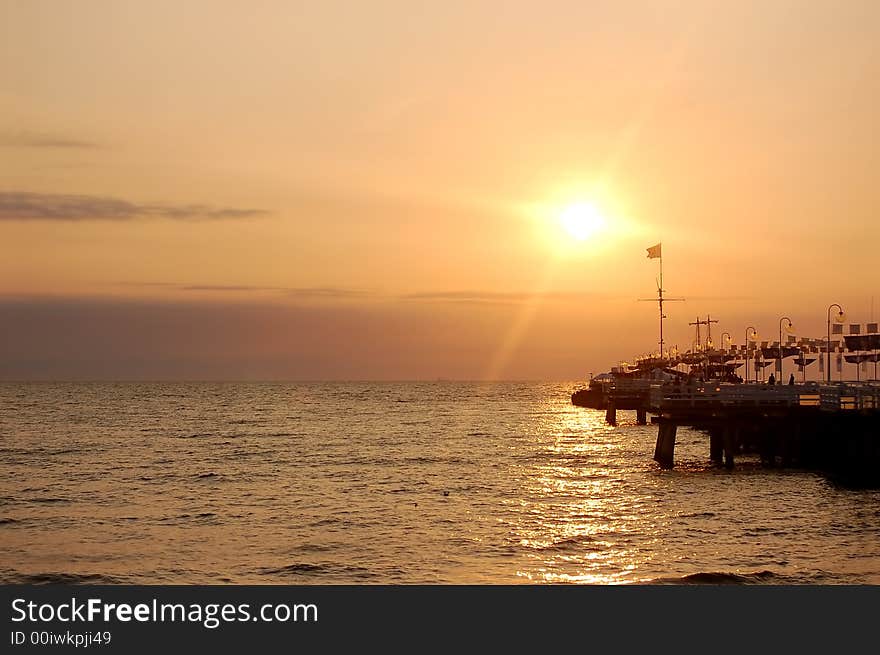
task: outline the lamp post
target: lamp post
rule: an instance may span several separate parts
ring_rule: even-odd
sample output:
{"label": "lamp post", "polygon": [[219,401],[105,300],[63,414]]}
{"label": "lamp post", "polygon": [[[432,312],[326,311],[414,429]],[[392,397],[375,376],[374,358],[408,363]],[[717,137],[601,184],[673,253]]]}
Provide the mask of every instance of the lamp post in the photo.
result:
{"label": "lamp post", "polygon": [[[749,360],[750,362],[749,353],[749,336],[750,330],[752,333],[752,339],[757,339],[757,333],[755,327],[749,326],[746,330],[745,344],[744,345],[746,349],[746,381],[749,382]],[[755,380],[757,384],[757,369],[756,372],[756,378]]]}
{"label": "lamp post", "polygon": [[707,382],[710,377],[711,359],[711,353],[714,349],[714,345],[712,341],[711,337],[707,337],[705,344],[704,353],[703,367],[704,371],[704,378]]}
{"label": "lamp post", "polygon": [[780,318],[779,323],[779,362],[780,380],[778,380],[778,383],[782,383],[781,379],[783,375],[783,355],[782,332],[782,325],[783,321],[788,321],[788,325],[785,331],[790,331],[793,329],[793,325],[789,317],[785,316]]}
{"label": "lamp post", "polygon": [[731,337],[729,332],[723,332],[721,336],[721,366],[725,373],[725,377],[727,377],[727,369],[726,352],[728,346],[729,348],[731,341]]}
{"label": "lamp post", "polygon": [[831,380],[830,352],[831,316],[831,309],[835,307],[838,309],[838,314],[835,318],[836,322],[841,323],[845,320],[845,315],[840,305],[836,303],[829,305],[827,312],[827,325],[826,358],[826,369],[827,383],[830,384]]}

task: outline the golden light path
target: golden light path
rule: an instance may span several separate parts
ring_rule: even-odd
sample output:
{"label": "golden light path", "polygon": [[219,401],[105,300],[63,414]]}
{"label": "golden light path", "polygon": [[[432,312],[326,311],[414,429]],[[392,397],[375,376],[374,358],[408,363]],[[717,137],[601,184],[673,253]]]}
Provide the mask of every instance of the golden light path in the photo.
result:
{"label": "golden light path", "polygon": [[530,582],[593,584],[630,584],[644,581],[638,571],[651,560],[651,553],[644,548],[627,545],[627,535],[651,531],[653,526],[636,511],[640,503],[649,502],[649,498],[631,498],[622,502],[620,495],[622,489],[621,472],[613,463],[622,457],[621,445],[613,429],[605,424],[600,413],[585,414],[567,406],[564,399],[555,398],[534,409],[543,424],[533,444],[543,456],[522,466],[519,473],[524,496],[520,501],[519,518],[510,527],[520,546],[529,550],[528,563],[516,571],[517,576]]}

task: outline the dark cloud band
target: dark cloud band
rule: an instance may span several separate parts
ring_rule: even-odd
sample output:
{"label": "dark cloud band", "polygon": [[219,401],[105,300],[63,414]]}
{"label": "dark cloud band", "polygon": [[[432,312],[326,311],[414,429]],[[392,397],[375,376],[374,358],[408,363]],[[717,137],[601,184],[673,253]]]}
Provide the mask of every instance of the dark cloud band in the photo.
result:
{"label": "dark cloud band", "polygon": [[15,132],[13,133],[0,133],[0,147],[25,148],[36,148],[70,150],[90,150],[99,149],[104,146],[94,142],[52,134],[33,132]]}
{"label": "dark cloud band", "polygon": [[104,220],[121,221],[152,218],[161,218],[175,220],[200,220],[242,219],[267,215],[267,211],[262,209],[218,207],[203,205],[142,204],[116,198],[83,195],[46,194],[13,191],[0,193],[0,220],[38,221],[43,220],[66,221]]}

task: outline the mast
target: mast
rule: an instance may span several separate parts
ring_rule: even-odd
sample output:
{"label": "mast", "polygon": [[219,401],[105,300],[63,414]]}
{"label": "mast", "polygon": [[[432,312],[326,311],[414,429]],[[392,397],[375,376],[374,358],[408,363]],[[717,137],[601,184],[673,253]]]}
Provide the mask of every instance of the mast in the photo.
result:
{"label": "mast", "polygon": [[[663,329],[663,321],[667,318],[664,312],[664,302],[677,301],[683,301],[685,298],[672,298],[664,297],[662,255],[662,242],[647,249],[648,254],[648,258],[659,258],[659,277],[657,281],[657,296],[656,300],[658,304],[659,316],[659,339],[658,343],[659,349],[659,357],[664,358],[664,347],[665,343]],[[638,299],[643,301],[647,301],[652,299]]]}
{"label": "mast", "polygon": [[664,347],[663,326],[663,321],[665,318],[663,311],[663,278],[662,253],[661,251],[659,266],[658,302],[659,310],[659,352],[661,359],[663,356]]}
{"label": "mast", "polygon": [[697,316],[694,322],[689,323],[690,326],[695,326],[696,332],[696,341],[695,341],[697,348],[700,348],[702,345],[700,329],[700,326],[705,324],[705,322],[701,320],[699,316]]}

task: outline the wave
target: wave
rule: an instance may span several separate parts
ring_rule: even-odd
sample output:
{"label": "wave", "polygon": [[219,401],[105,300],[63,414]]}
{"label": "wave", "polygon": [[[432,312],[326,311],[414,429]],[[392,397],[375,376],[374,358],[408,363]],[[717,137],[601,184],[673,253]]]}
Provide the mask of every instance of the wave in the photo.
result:
{"label": "wave", "polygon": [[695,585],[703,584],[708,585],[738,585],[761,584],[783,584],[784,577],[768,570],[742,574],[728,572],[700,572],[677,577],[665,577],[652,580],[648,584]]}
{"label": "wave", "polygon": [[0,575],[0,582],[5,584],[28,585],[78,585],[124,584],[125,580],[112,576],[100,574],[85,574],[54,572],[24,573],[13,571],[2,571]]}
{"label": "wave", "polygon": [[362,579],[378,577],[379,574],[361,566],[325,564],[305,563],[295,563],[279,567],[265,567],[257,569],[258,573],[265,576],[298,576],[321,575],[326,577],[339,576],[347,579],[352,577]]}
{"label": "wave", "polygon": [[[196,433],[176,436],[179,439],[208,439],[215,438],[234,439],[246,437],[265,438],[300,437],[305,437],[310,436],[306,433],[282,431],[276,432],[246,432],[216,433]],[[223,444],[229,444],[229,441],[224,441]]]}
{"label": "wave", "polygon": [[166,516],[156,519],[156,522],[166,525],[177,525],[193,523],[197,521],[203,524],[207,523],[212,524],[218,523],[221,519],[215,512],[203,512],[194,514],[186,513],[175,516]]}
{"label": "wave", "polygon": [[77,453],[84,452],[85,449],[79,448],[67,448],[63,449],[54,451],[45,451],[41,454],[48,456],[54,456],[66,454]]}
{"label": "wave", "polygon": [[566,538],[561,540],[546,544],[525,545],[529,550],[548,551],[559,551],[582,550],[585,548],[596,548],[597,540],[590,536],[584,535]]}
{"label": "wave", "polygon": [[318,564],[297,563],[277,568],[267,568],[260,569],[260,572],[265,575],[289,574],[308,573],[313,573],[328,572],[328,567]]}

